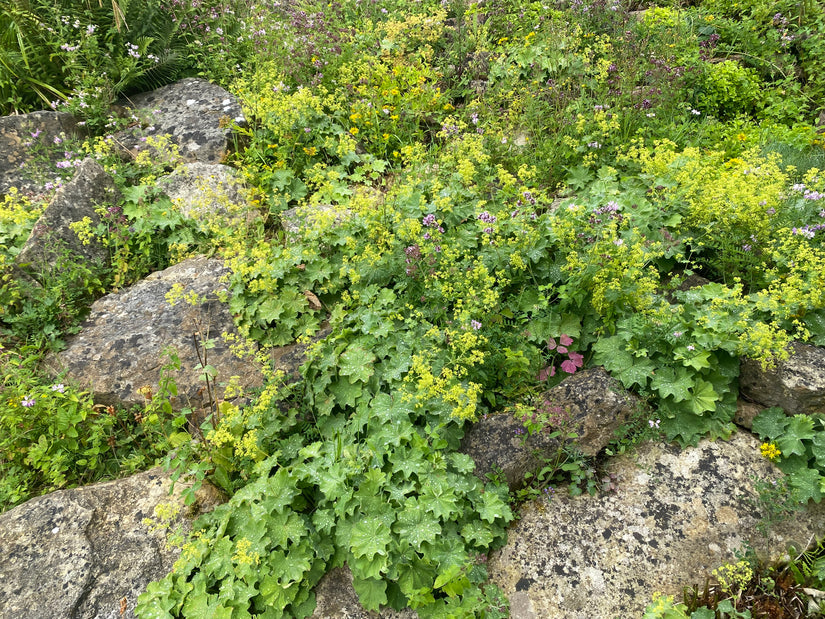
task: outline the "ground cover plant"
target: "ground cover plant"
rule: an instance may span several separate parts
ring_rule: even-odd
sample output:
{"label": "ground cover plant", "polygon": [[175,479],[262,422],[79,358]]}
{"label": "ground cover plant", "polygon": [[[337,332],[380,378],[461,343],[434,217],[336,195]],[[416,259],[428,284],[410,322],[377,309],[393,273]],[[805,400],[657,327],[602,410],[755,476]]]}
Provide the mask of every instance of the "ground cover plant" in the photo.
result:
{"label": "ground cover plant", "polygon": [[[456,452],[466,425],[484,415],[516,408],[530,433],[549,420],[542,392],[585,366],[601,365],[647,402],[645,413],[609,451],[625,451],[633,440],[658,434],[684,445],[732,434],[740,357],[770,365],[786,357],[791,340],[825,344],[825,151],[816,124],[822,103],[823,9],[817,3],[709,1],[639,8],[616,0],[575,1],[565,8],[498,0],[475,6],[457,1],[256,3],[176,0],[145,3],[14,3],[0,12],[0,104],[5,112],[31,109],[43,102],[81,115],[91,136],[64,152],[97,158],[115,178],[125,198],[91,233],[110,249],[111,268],[89,273],[72,264],[88,285],[35,287],[15,275],[13,262],[48,197],[8,193],[0,210],[3,388],[1,401],[0,506],[10,507],[38,493],[128,472],[163,460],[177,477],[208,479],[228,494],[229,502],[198,522],[172,574],[149,587],[139,602],[139,616],[309,616],[314,606],[313,587],[328,569],[347,563],[363,606],[414,607],[421,617],[507,617],[507,602],[487,580],[486,554],[504,541],[513,513],[506,486],[473,477],[471,459]],[[97,296],[189,256],[216,254],[232,269],[226,298],[239,325],[239,351],[310,341],[327,321],[332,333],[311,345],[297,385],[266,367],[267,383],[240,405],[231,383],[198,433],[185,433],[186,416],[169,407],[170,380],[138,412],[95,407],[88,393],[42,375],[36,364],[47,349],[58,349]],[[250,186],[249,203],[257,215],[242,226],[228,214],[203,223],[184,218],[153,183],[180,163],[172,144],[158,137],[156,158],[124,162],[113,151],[111,133],[119,121],[108,108],[118,96],[186,75],[205,75],[240,98],[249,125],[236,128],[240,146],[231,159]],[[753,426],[788,476],[786,497],[798,502],[821,499],[820,427],[817,420],[786,417],[774,410]],[[596,492],[613,488],[572,446],[532,477],[525,496],[551,495],[554,488]],[[650,616],[688,616],[676,604],[658,599]],[[712,613],[745,613],[721,594]]]}

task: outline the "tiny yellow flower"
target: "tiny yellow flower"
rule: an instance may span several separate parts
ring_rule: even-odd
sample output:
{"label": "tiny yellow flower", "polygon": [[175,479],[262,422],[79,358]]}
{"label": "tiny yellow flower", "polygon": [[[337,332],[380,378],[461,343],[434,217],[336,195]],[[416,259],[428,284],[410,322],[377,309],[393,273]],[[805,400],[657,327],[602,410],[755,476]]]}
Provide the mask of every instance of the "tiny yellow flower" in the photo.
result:
{"label": "tiny yellow flower", "polygon": [[782,452],[778,448],[775,443],[763,443],[760,448],[760,450],[763,456],[771,461],[777,461]]}
{"label": "tiny yellow flower", "polygon": [[359,131],[358,127],[352,127],[349,131],[353,136],[357,135],[359,132]]}

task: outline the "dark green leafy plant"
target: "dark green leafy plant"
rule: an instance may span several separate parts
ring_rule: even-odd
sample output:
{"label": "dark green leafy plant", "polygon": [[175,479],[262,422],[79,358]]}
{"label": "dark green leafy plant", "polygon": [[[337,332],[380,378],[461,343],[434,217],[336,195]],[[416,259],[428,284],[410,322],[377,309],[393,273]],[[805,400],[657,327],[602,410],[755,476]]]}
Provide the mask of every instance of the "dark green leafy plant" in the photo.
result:
{"label": "dark green leafy plant", "polygon": [[763,455],[776,462],[778,467],[787,475],[788,484],[795,500],[804,504],[811,500],[817,503],[822,499],[825,475],[825,423],[819,418],[801,414],[789,416],[780,408],[772,407],[761,412],[754,420],[753,431],[765,442],[762,447]]}
{"label": "dark green leafy plant", "polygon": [[58,489],[78,486],[135,472],[154,465],[171,449],[180,444],[180,429],[187,419],[168,410],[152,408],[129,410],[107,406],[94,405],[90,394],[71,385],[46,379],[39,374],[37,366],[42,358],[30,347],[14,351],[0,347],[0,367],[4,379],[0,387],[0,512],[42,493]]}

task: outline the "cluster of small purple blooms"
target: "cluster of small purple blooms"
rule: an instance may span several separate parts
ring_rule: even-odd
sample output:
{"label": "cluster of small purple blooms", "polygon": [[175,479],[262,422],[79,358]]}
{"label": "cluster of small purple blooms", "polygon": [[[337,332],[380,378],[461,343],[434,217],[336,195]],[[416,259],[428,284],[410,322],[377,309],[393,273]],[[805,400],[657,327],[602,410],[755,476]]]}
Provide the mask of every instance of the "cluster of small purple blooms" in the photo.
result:
{"label": "cluster of small purple blooms", "polygon": [[473,125],[476,125],[476,131],[479,135],[483,135],[485,130],[481,127],[477,126],[479,122],[478,113],[474,112],[473,112],[471,116],[471,121]]}
{"label": "cluster of small purple blooms", "polygon": [[618,222],[622,221],[624,216],[620,213],[621,208],[617,202],[613,201],[609,201],[604,205],[594,210],[589,220],[590,225],[597,225],[602,223],[605,219],[609,221],[613,220]]}
{"label": "cluster of small purple blooms", "polygon": [[700,58],[705,61],[709,61],[711,56],[713,55],[713,51],[717,46],[721,37],[718,33],[713,33],[704,40],[699,43],[700,51]]}
{"label": "cluster of small purple blooms", "polygon": [[405,248],[405,262],[407,265],[405,273],[409,276],[413,276],[416,272],[418,267],[417,263],[421,258],[422,256],[419,245],[412,245]]}
{"label": "cluster of small purple blooms", "polygon": [[825,224],[817,224],[815,225],[806,225],[800,228],[793,227],[791,231],[793,235],[798,235],[808,239],[813,239],[817,232],[821,230],[825,230]]}
{"label": "cluster of small purple blooms", "polygon": [[561,362],[560,367],[562,371],[568,374],[574,374],[579,368],[583,367],[583,355],[577,352],[569,350],[569,346],[573,345],[573,339],[566,334],[562,334],[559,338],[558,345],[554,338],[550,338],[547,343],[547,349],[553,353],[554,360],[540,371],[537,379],[542,382],[556,375],[555,358],[556,354],[563,355],[567,355],[567,359]]}
{"label": "cluster of small purple blooms", "polygon": [[553,429],[566,427],[570,423],[571,419],[570,410],[558,405],[550,399],[544,399],[533,414],[530,421],[534,425],[539,424],[539,413],[543,416],[545,423],[543,430],[549,432]]}
{"label": "cluster of small purple blooms", "polygon": [[430,228],[436,228],[440,233],[444,233],[444,229],[439,225],[435,215],[431,213],[427,215],[422,218],[422,226]]}
{"label": "cluster of small purple blooms", "polygon": [[790,23],[788,19],[779,12],[773,16],[772,23],[777,29],[780,39],[780,46],[784,48],[788,46],[791,42],[795,40],[795,35],[791,33],[789,27]]}
{"label": "cluster of small purple blooms", "polygon": [[[32,396],[26,396],[21,401],[21,406],[25,408],[30,408],[34,407],[36,403],[36,399]],[[65,385],[61,383],[51,385],[51,391],[57,393],[65,394]]]}
{"label": "cluster of small purple blooms", "polygon": [[[434,214],[428,214],[422,218],[422,225],[426,228],[431,228],[441,234],[445,232],[444,228],[439,224]],[[424,233],[423,238],[426,241],[434,240],[432,234],[428,231]],[[435,252],[437,253],[441,252],[441,246],[436,244],[434,247]]]}
{"label": "cluster of small purple blooms", "polygon": [[[537,202],[535,198],[530,191],[524,191],[521,198],[516,201],[516,210],[511,212],[511,218],[515,218],[521,214],[520,209],[526,205],[535,206]],[[530,214],[531,221],[535,221],[539,215],[533,210]]]}
{"label": "cluster of small purple blooms", "polygon": [[[791,190],[797,193],[802,193],[802,198],[811,201],[817,201],[825,199],[825,193],[808,189],[802,182],[792,185]],[[811,240],[819,230],[825,230],[825,223],[821,224],[807,225],[798,228],[796,227],[792,228],[791,233],[794,235],[798,235]],[[822,209],[818,214],[820,218],[825,219],[825,209]]]}
{"label": "cluster of small purple blooms", "polygon": [[[407,265],[405,272],[409,276],[415,276],[424,257],[424,253],[419,245],[415,244],[405,248],[405,261]],[[436,241],[433,237],[433,233],[439,233],[443,234],[446,230],[438,223],[435,214],[426,214],[422,219],[422,225],[426,228],[430,228],[423,235],[424,241]],[[434,244],[433,249],[434,253],[439,253],[443,250],[439,244]],[[431,267],[435,262],[435,256],[431,253],[428,260]],[[434,231],[431,234],[430,230]]]}
{"label": "cluster of small purple blooms", "polygon": [[817,201],[825,198],[825,193],[808,189],[805,184],[797,183],[792,186],[791,189],[792,191],[803,194],[803,199],[813,201]]}
{"label": "cluster of small purple blooms", "polygon": [[454,124],[444,124],[441,128],[442,132],[446,135],[457,135],[460,131],[459,127]]}
{"label": "cluster of small purple blooms", "polygon": [[484,233],[489,235],[493,233],[494,231],[492,224],[496,223],[497,220],[496,216],[492,215],[488,211],[484,211],[476,217],[481,222],[488,224],[488,226],[483,229]]}
{"label": "cluster of small purple blooms", "polygon": [[82,163],[82,158],[75,158],[77,154],[72,151],[64,151],[64,159],[55,163],[55,167],[59,169],[63,169],[74,168],[79,167]]}

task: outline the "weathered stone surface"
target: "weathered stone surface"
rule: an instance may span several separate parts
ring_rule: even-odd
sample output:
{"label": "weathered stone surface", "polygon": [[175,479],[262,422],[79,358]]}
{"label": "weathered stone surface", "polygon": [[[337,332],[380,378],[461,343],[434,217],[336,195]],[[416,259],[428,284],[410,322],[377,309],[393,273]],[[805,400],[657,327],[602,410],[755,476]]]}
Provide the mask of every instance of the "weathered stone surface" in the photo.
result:
{"label": "weathered stone surface", "polygon": [[[255,361],[236,357],[222,338],[222,333],[237,334],[228,305],[216,299],[216,291],[226,288],[220,279],[229,272],[220,260],[197,257],[153,274],[127,290],[108,295],[95,302],[79,334],[69,339],[65,350],[47,360],[48,366],[56,372],[66,369],[68,378],[86,385],[92,390],[96,401],[102,404],[140,404],[145,401],[138,389],[148,385],[156,394],[162,364],[167,363],[161,354],[166,347],[174,347],[180,359],[181,369],[172,373],[178,388],[178,397],[173,399],[173,405],[179,408],[189,405],[202,406],[206,403],[205,383],[199,379],[200,365],[194,342],[212,338],[215,346],[207,351],[207,363],[217,368],[219,384],[239,375],[241,386],[252,387],[261,385],[262,376]],[[173,306],[165,297],[175,285],[184,293],[194,293],[205,299],[193,305],[181,298]]]}
{"label": "weathered stone surface", "polygon": [[118,141],[133,154],[147,147],[141,139],[148,136],[170,134],[173,140],[179,147],[181,156],[187,161],[198,161],[208,163],[219,163],[224,160],[232,145],[232,123],[246,123],[240,105],[235,97],[219,86],[198,78],[187,78],[156,90],[131,97],[129,104],[150,120],[151,126],[139,131],[127,130],[117,135]]}
{"label": "weathered stone surface", "polygon": [[767,407],[775,406],[782,407],[789,415],[800,414],[825,414],[825,349],[800,343],[793,343],[791,349],[791,355],[789,359],[778,364],[773,370],[763,370],[759,362],[744,359],[741,364],[740,377],[740,394],[747,399]]}
{"label": "weathered stone surface", "polygon": [[366,611],[361,605],[352,584],[352,574],[348,567],[333,569],[322,578],[315,590],[317,605],[311,619],[414,619],[418,617],[417,613],[409,609],[398,611],[391,609],[382,609],[380,613]]}
{"label": "weathered stone surface", "polygon": [[[55,138],[62,140],[68,137],[81,135],[81,129],[71,114],[48,111],[41,111],[23,115],[0,117],[0,197],[6,194],[12,186],[26,193],[40,193],[48,182],[54,182],[60,178],[59,171],[54,164],[64,157],[64,153],[53,149]],[[42,145],[45,152],[51,146],[51,160],[45,165],[37,161],[38,153],[37,145]]]}
{"label": "weathered stone surface", "polygon": [[180,494],[183,485],[176,485],[174,495],[169,496],[170,480],[158,468],[123,479],[70,490],[59,491],[30,501],[0,515],[0,615],[5,619],[37,619],[76,618],[117,619],[133,617],[137,597],[149,582],[161,578],[170,571],[179,551],[166,547],[165,532],[151,532],[142,520],[154,517],[154,509],[158,504],[171,503],[178,507],[179,513],[171,525],[188,528],[194,515],[183,504]]}
{"label": "weathered stone surface", "polygon": [[243,184],[236,176],[233,169],[226,165],[195,162],[186,164],[170,175],[158,179],[157,185],[172,201],[184,217],[200,219],[215,214],[227,216],[240,215],[247,210],[245,200],[242,195]]}
{"label": "weathered stone surface", "polygon": [[[565,419],[565,426],[579,435],[574,444],[586,455],[594,456],[612,440],[615,432],[628,418],[635,403],[603,368],[597,367],[578,372],[544,394],[544,399],[556,412],[560,420]],[[507,413],[487,416],[473,425],[463,439],[461,450],[472,457],[476,465],[475,473],[484,480],[489,472],[500,471],[512,490],[521,487],[526,473],[540,466],[544,458],[553,456],[561,446],[559,440],[549,436],[555,428],[549,427],[544,432],[525,437],[523,423]]]}
{"label": "weathered stone surface", "polygon": [[294,207],[283,211],[280,215],[282,226],[289,237],[296,237],[300,232],[302,228],[316,225],[320,222],[327,222],[338,225],[345,219],[351,215],[351,210],[340,206],[324,204],[317,205],[306,205],[299,207]]}
{"label": "weathered stone surface", "polygon": [[[306,361],[306,352],[310,344],[297,343],[275,348],[272,352],[271,356],[274,370],[279,370],[284,372],[286,382],[291,383],[299,381],[301,377],[299,370],[301,365]],[[312,343],[318,342],[328,336],[331,332],[331,328],[327,325],[322,325],[322,327],[316,335],[312,337]]]}
{"label": "weathered stone surface", "polygon": [[746,541],[763,557],[781,558],[790,542],[804,548],[813,534],[819,534],[825,524],[825,505],[813,505],[790,520],[772,526],[768,535],[761,534],[756,526],[763,514],[759,509],[752,476],[770,480],[782,474],[760,455],[758,439],[743,431],[727,442],[702,441],[697,448],[680,449],[658,443],[643,444],[635,454],[617,458],[608,463],[608,474],[615,475],[619,485],[618,493],[573,497],[558,492],[551,502],[537,501],[525,505],[505,547],[491,554],[489,563],[491,578],[511,600],[511,616],[520,619],[544,619],[553,616],[568,619],[612,619],[616,617],[639,617],[654,592],[680,595],[683,587],[703,583],[711,571],[723,563],[734,560]]}
{"label": "weathered stone surface", "polygon": [[737,407],[734,419],[734,422],[738,425],[749,430],[752,428],[753,419],[765,408],[759,405],[739,399],[737,402]]}
{"label": "weathered stone surface", "polygon": [[16,262],[21,265],[32,265],[28,268],[35,273],[51,270],[62,252],[68,251],[76,258],[80,258],[92,264],[104,264],[108,259],[107,249],[96,239],[92,237],[85,242],[70,228],[70,224],[89,218],[92,230],[102,221],[95,208],[116,205],[120,199],[120,193],[113,180],[94,159],[85,159],[78,168],[74,178],[57,192],[49,205],[35,224],[29,237],[17,257]]}

